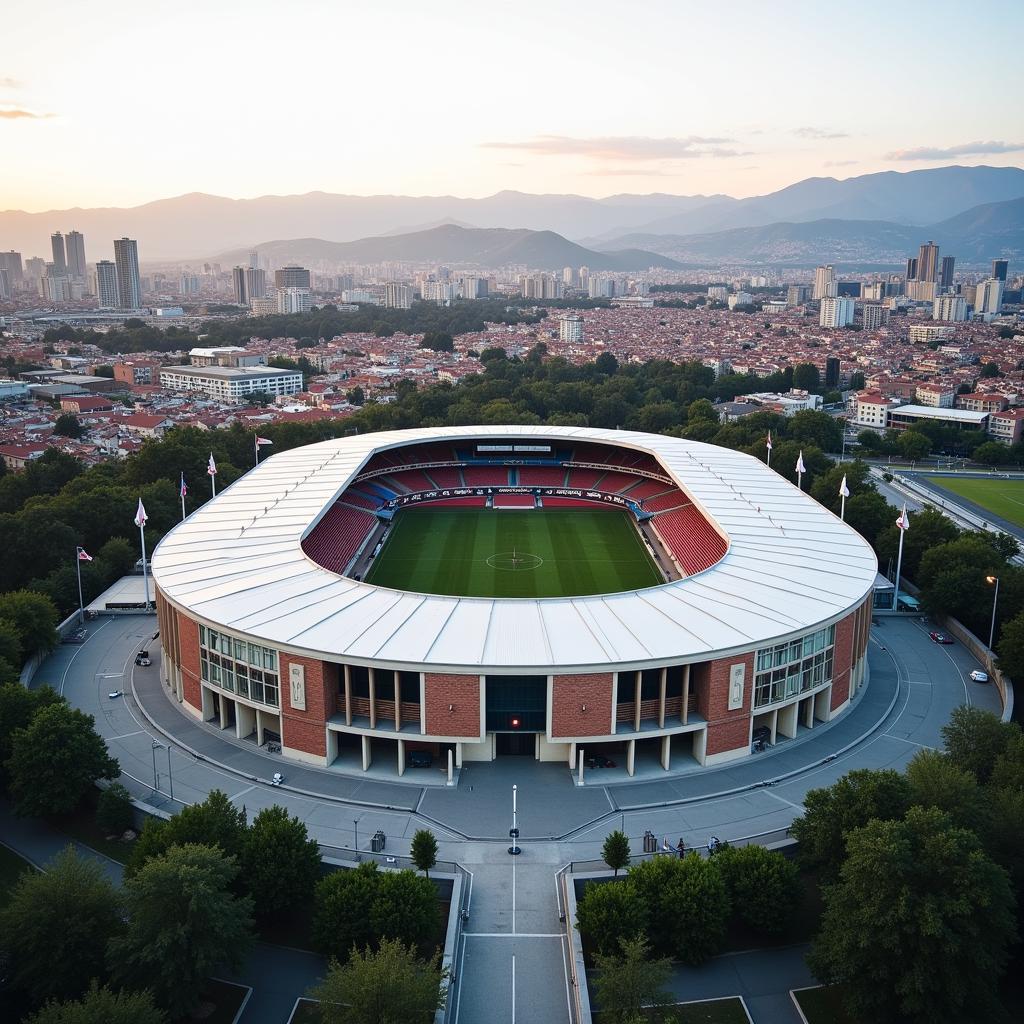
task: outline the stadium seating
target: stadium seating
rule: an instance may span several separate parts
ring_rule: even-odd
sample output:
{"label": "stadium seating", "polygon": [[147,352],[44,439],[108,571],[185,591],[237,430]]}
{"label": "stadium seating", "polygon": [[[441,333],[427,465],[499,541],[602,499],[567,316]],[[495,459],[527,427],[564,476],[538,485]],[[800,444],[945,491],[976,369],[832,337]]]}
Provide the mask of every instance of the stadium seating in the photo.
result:
{"label": "stadium seating", "polygon": [[467,486],[473,487],[488,486],[509,486],[509,473],[505,467],[464,467],[463,474]]}
{"label": "stadium seating", "polygon": [[591,489],[604,473],[600,470],[574,468],[569,471],[568,483],[567,486],[574,489]]}
{"label": "stadium seating", "polygon": [[414,507],[433,506],[438,506],[443,508],[454,507],[470,507],[481,508],[486,505],[487,498],[483,496],[459,496],[461,497],[445,498],[420,502]]}
{"label": "stadium seating", "polygon": [[[663,482],[642,478],[639,482],[621,492],[626,497],[631,500],[640,501],[645,498],[649,498],[662,493],[670,488]],[[673,489],[673,493],[679,493]]]}
{"label": "stadium seating", "polygon": [[376,517],[338,502],[329,510],[302,543],[303,550],[311,559],[326,568],[342,574],[376,524]]}
{"label": "stadium seating", "polygon": [[516,508],[531,508],[535,507],[535,499],[533,495],[527,494],[499,494],[494,496],[493,503],[493,507]]}
{"label": "stadium seating", "polygon": [[562,487],[564,483],[565,469],[558,467],[537,467],[525,466],[519,468],[519,486]]}
{"label": "stadium seating", "polygon": [[671,509],[680,505],[687,501],[684,495],[676,489],[673,489],[667,493],[661,494],[656,497],[645,499],[642,504],[645,511],[654,513],[661,512]]}
{"label": "stadium seating", "polygon": [[448,468],[433,467],[423,473],[432,481],[431,490],[435,487],[444,489],[457,488],[466,486],[459,469],[454,467]]}
{"label": "stadium seating", "polygon": [[411,492],[417,492],[436,489],[437,485],[422,470],[408,469],[393,474],[389,474],[388,478]]}
{"label": "stadium seating", "polygon": [[598,490],[614,493],[622,491],[636,483],[638,478],[631,474],[613,471],[609,471],[602,475],[598,480],[595,486]]}
{"label": "stadium seating", "polygon": [[375,510],[383,504],[383,500],[372,496],[359,490],[349,487],[342,495],[341,500],[348,504],[371,510]]}
{"label": "stadium seating", "polygon": [[659,514],[652,521],[656,531],[689,576],[710,567],[725,554],[727,544],[693,504]]}

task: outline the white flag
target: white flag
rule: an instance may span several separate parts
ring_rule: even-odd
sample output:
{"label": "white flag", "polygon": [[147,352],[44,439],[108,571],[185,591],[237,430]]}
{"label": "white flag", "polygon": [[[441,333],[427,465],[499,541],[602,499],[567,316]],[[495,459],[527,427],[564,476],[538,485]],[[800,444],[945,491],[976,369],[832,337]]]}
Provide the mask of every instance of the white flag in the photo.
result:
{"label": "white flag", "polygon": [[257,436],[255,440],[256,447],[274,444],[272,440]]}
{"label": "white flag", "polygon": [[900,515],[897,519],[896,522],[897,527],[902,531],[909,531],[909,516],[905,503]]}
{"label": "white flag", "polygon": [[773,449],[773,445],[770,430],[767,436],[766,447],[769,452]]}
{"label": "white flag", "polygon": [[148,518],[140,496],[136,515],[134,521],[136,526],[141,528],[144,527],[148,519]]}
{"label": "white flag", "polygon": [[806,472],[801,450],[799,454],[795,469],[798,474],[802,474]]}
{"label": "white flag", "polygon": [[847,478],[845,474],[842,479],[841,484],[839,490],[839,495],[844,498],[849,497],[850,493],[849,489],[847,485]]}
{"label": "white flag", "polygon": [[217,469],[212,452],[209,458],[207,473],[212,477],[217,475]]}

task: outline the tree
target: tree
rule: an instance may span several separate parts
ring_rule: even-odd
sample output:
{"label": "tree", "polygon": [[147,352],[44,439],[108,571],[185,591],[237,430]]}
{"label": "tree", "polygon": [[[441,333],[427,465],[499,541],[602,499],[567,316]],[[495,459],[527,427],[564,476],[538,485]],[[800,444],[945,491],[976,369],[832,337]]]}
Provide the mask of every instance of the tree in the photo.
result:
{"label": "tree", "polygon": [[378,889],[379,873],[375,862],[364,862],[354,869],[333,871],[317,883],[314,898],[313,933],[316,948],[327,956],[334,956],[344,961],[353,947],[362,948],[371,944],[375,938],[370,925],[370,914]]}
{"label": "tree", "polygon": [[96,860],[81,857],[69,846],[49,864],[46,872],[25,871],[12,889],[8,905],[0,914],[0,932],[4,937],[4,945],[12,954],[11,979],[14,986],[28,993],[36,1006],[49,999],[75,998],[85,990],[91,979],[104,976],[104,954],[107,942],[121,931],[117,893]]}
{"label": "tree", "polygon": [[777,851],[771,851],[755,844],[740,848],[727,846],[718,852],[714,859],[723,878],[737,916],[749,926],[762,932],[769,933],[780,931],[788,924],[802,896],[799,871],[796,865]]}
{"label": "tree", "polygon": [[1024,680],[1024,612],[1021,612],[1002,626],[996,647],[1000,669],[1012,678]]}
{"label": "tree", "polygon": [[109,570],[111,578],[115,579],[133,572],[137,558],[135,547],[126,539],[122,537],[111,537],[95,552],[96,558],[106,566]]}
{"label": "tree", "polygon": [[133,826],[133,807],[131,797],[127,789],[119,783],[115,783],[100,792],[97,802],[96,815],[96,823],[106,835],[115,835],[119,836]]}
{"label": "tree", "polygon": [[937,750],[920,749],[906,766],[906,777],[911,789],[913,803],[925,807],[933,807],[945,812],[955,825],[971,829],[981,835],[987,824],[987,807],[983,793],[974,775],[969,771],[958,767],[949,756]]}
{"label": "tree", "polygon": [[926,457],[931,450],[931,440],[923,433],[913,430],[906,430],[899,437],[897,444],[900,454],[906,459],[913,461],[918,461]]}
{"label": "tree", "polygon": [[918,1024],[943,1019],[974,1023],[1002,1018],[996,1000],[997,983],[1007,960],[1007,946],[1015,937],[1011,891],[1006,872],[987,857],[974,833],[956,826],[938,809],[913,807],[902,821],[872,821],[847,837],[848,854],[837,884],[825,887],[822,928],[807,961],[821,982],[842,984],[853,1016],[864,1020]]}
{"label": "tree", "polygon": [[51,600],[43,595],[27,590],[17,590],[0,595],[0,619],[11,623],[17,631],[20,641],[20,651],[22,660],[37,652],[47,652],[57,644],[56,626],[59,620],[57,609]]}
{"label": "tree", "polygon": [[100,988],[94,980],[88,991],[78,1001],[60,1002],[52,1001],[26,1020],[26,1024],[166,1024],[167,1019],[164,1013],[154,1005],[152,995],[149,991],[135,992],[113,992],[105,986]]}
{"label": "tree", "polygon": [[884,446],[884,441],[881,435],[876,431],[869,429],[861,430],[857,435],[857,444],[871,452],[876,452],[881,451]]}
{"label": "tree", "polygon": [[1008,789],[1024,793],[1024,735],[1019,734],[1010,739],[1004,750],[996,759],[989,781],[990,788]]}
{"label": "tree", "polygon": [[576,927],[586,939],[590,949],[605,953],[612,953],[619,949],[619,940],[646,934],[648,927],[648,911],[646,900],[638,896],[635,886],[627,879],[619,881],[601,881],[588,883],[582,896],[577,904]]}
{"label": "tree", "polygon": [[972,457],[974,461],[989,465],[996,465],[1003,464],[1009,461],[1009,448],[1005,445],[998,442],[985,442],[973,450]]}
{"label": "tree", "polygon": [[63,703],[53,703],[38,710],[27,727],[14,731],[10,758],[6,764],[9,780],[9,790],[16,813],[23,816],[41,816],[71,812],[98,779],[114,779],[121,773],[117,761],[109,755],[104,741],[94,729],[94,718]]}
{"label": "tree", "polygon": [[690,424],[701,422],[710,422],[715,423],[719,422],[719,415],[713,404],[707,399],[697,399],[689,405],[687,412],[687,419]]}
{"label": "tree", "polygon": [[796,364],[793,369],[793,387],[812,392],[817,391],[820,386],[820,372],[815,364],[804,362]]}
{"label": "tree", "polygon": [[813,445],[827,452],[836,452],[841,449],[844,429],[842,422],[827,413],[809,409],[805,409],[794,414],[787,424],[787,437],[807,445]]}
{"label": "tree", "polygon": [[820,869],[825,878],[835,877],[845,857],[846,834],[874,819],[890,820],[902,818],[911,804],[911,789],[905,777],[896,771],[861,769],[852,771],[829,787],[809,790],[804,799],[805,814],[793,822],[790,833],[798,841],[800,862],[812,870]]}
{"label": "tree", "polygon": [[11,682],[0,686],[0,786],[7,786],[6,764],[12,753],[14,735],[17,730],[27,728],[37,712],[44,707],[65,701],[51,688],[47,686],[29,690],[17,682]]}
{"label": "tree", "polygon": [[1011,741],[1021,737],[1021,729],[1016,723],[1003,721],[992,712],[962,704],[952,712],[948,723],[942,727],[941,731],[948,758],[956,767],[971,772],[980,784],[988,783],[998,758],[1006,752]]}
{"label": "tree", "polygon": [[419,347],[429,349],[440,352],[454,352],[454,340],[451,334],[443,331],[429,331],[424,334]]}
{"label": "tree", "polygon": [[979,374],[979,379],[986,379],[997,378],[1003,375],[997,363],[989,362],[982,365]]}
{"label": "tree", "polygon": [[377,890],[370,911],[370,927],[375,936],[400,939],[408,945],[417,947],[421,952],[426,952],[438,935],[441,925],[437,891],[433,883],[409,870],[380,872],[377,877]]}
{"label": "tree", "polygon": [[616,878],[620,870],[629,866],[631,853],[628,835],[620,830],[615,830],[607,836],[602,848],[602,860],[615,872]]}
{"label": "tree", "polygon": [[666,1005],[673,998],[663,989],[671,974],[671,963],[668,958],[650,960],[650,946],[644,936],[620,939],[619,954],[595,954],[594,960],[598,971],[593,983],[602,1014],[613,1024],[630,1024],[644,1020],[643,1011],[645,1007]]}
{"label": "tree", "polygon": [[153,988],[157,1001],[176,1017],[197,1007],[206,978],[223,964],[238,966],[252,942],[252,899],[231,892],[239,870],[233,857],[226,857],[215,847],[190,844],[172,847],[167,853],[146,863],[136,875],[125,882],[123,900],[128,920],[126,931],[114,937],[108,947],[108,963],[117,978],[129,985]]}
{"label": "tree", "polygon": [[396,939],[382,941],[376,952],[368,946],[363,950],[353,949],[347,964],[332,960],[324,981],[310,993],[319,1001],[320,1020],[325,1024],[419,1024],[433,1018],[434,1013],[444,1005],[446,972],[439,970],[439,953],[426,962],[416,958],[415,950]]}
{"label": "tree", "polygon": [[365,394],[363,388],[357,384],[356,386],[348,391],[346,397],[349,403],[356,406],[363,406],[365,399]]}
{"label": "tree", "polygon": [[304,905],[310,901],[320,874],[321,860],[318,842],[308,837],[306,824],[296,817],[290,816],[285,808],[275,805],[261,811],[254,819],[243,840],[241,856],[242,880],[246,888],[256,899],[257,913],[262,916]]}
{"label": "tree", "polygon": [[77,438],[81,437],[84,431],[82,426],[77,416],[72,413],[65,413],[58,417],[54,426],[53,431],[55,434],[72,438]]}
{"label": "tree", "polygon": [[421,870],[429,877],[429,870],[436,865],[438,845],[436,838],[430,830],[424,829],[419,829],[414,834],[411,844],[411,858],[416,867]]}

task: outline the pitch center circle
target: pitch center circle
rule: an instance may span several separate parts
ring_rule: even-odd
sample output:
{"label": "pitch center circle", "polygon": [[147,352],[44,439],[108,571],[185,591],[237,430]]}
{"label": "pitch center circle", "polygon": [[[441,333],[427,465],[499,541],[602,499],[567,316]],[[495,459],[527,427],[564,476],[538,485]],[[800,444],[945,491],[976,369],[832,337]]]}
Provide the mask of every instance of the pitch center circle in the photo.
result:
{"label": "pitch center circle", "polygon": [[493,568],[505,571],[519,571],[532,570],[538,568],[543,564],[543,558],[531,553],[514,551],[493,554],[486,559],[486,563]]}

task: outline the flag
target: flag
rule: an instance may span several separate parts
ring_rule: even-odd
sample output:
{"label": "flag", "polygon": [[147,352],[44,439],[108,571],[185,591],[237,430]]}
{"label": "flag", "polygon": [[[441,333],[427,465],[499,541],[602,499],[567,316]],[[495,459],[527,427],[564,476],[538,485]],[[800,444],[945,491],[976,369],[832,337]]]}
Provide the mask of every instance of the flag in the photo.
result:
{"label": "flag", "polygon": [[90,562],[94,559],[81,547],[77,547],[77,557],[80,562]]}
{"label": "flag", "polygon": [[767,435],[766,446],[767,450],[770,451],[773,449],[773,445],[770,430]]}
{"label": "flag", "polygon": [[217,469],[212,452],[209,458],[207,472],[209,476],[213,477],[217,475]]}
{"label": "flag", "polygon": [[799,453],[798,458],[795,469],[798,474],[802,474],[806,472],[801,450]]}
{"label": "flag", "polygon": [[180,478],[180,482],[179,495],[182,498],[186,497],[188,492],[187,490],[187,486],[184,480],[183,473],[182,473]]}
{"label": "flag", "polygon": [[140,496],[136,515],[134,521],[136,526],[143,528],[148,520],[148,516],[144,508],[142,501]]}
{"label": "flag", "polygon": [[849,497],[850,493],[849,489],[847,485],[847,478],[844,473],[839,490],[839,495],[844,498]]}
{"label": "flag", "polygon": [[897,527],[902,531],[909,531],[909,516],[905,503],[902,510],[896,521]]}
{"label": "flag", "polygon": [[273,441],[270,439],[263,438],[257,435],[255,439],[255,443],[257,447],[267,445],[272,445]]}

